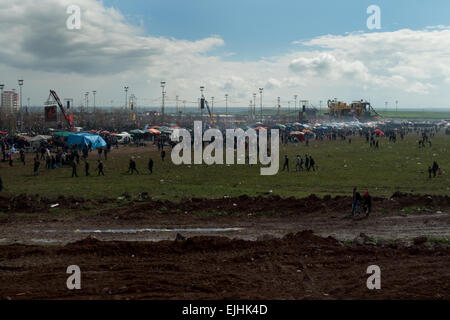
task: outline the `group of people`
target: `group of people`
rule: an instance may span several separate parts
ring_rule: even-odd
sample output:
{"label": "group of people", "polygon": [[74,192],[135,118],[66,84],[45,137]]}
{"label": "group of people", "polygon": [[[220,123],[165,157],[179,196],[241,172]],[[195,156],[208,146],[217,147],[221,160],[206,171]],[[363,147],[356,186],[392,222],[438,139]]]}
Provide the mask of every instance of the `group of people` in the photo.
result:
{"label": "group of people", "polygon": [[[135,157],[131,157],[129,161],[129,167],[127,173],[132,175],[135,171],[138,175],[140,174],[137,168],[136,162],[134,158]],[[148,162],[148,169],[150,174],[153,174],[154,161],[151,157]]]}
{"label": "group of people", "polygon": [[[296,170],[294,171],[316,171],[316,166],[315,161],[312,156],[306,154],[304,160],[301,155],[297,155],[296,158]],[[289,164],[289,159],[288,155],[285,155],[285,158],[282,171],[290,171]]]}
{"label": "group of people", "polygon": [[429,178],[435,177],[438,175],[436,174],[442,175],[443,171],[442,172],[442,167],[441,169],[436,161],[434,161],[432,165],[433,166],[429,166],[428,169]]}
{"label": "group of people", "polygon": [[372,199],[368,191],[369,190],[366,190],[363,197],[362,197],[360,193],[358,192],[357,187],[353,187],[352,206],[352,216],[353,218],[356,212],[359,216],[361,213],[361,209],[362,207],[364,214],[365,212],[366,217],[368,217],[371,211],[372,203]]}

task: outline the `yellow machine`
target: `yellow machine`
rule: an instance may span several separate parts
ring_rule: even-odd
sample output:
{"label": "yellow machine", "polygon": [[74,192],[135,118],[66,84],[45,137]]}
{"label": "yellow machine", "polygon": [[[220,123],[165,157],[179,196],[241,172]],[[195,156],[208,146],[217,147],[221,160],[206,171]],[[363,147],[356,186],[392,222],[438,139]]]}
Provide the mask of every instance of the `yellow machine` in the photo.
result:
{"label": "yellow machine", "polygon": [[363,100],[359,101],[352,102],[351,104],[346,104],[348,103],[338,101],[336,99],[328,101],[328,115],[332,118],[340,119],[343,118],[356,118],[360,120],[373,118],[372,111],[378,116],[380,115],[374,110],[369,102]]}

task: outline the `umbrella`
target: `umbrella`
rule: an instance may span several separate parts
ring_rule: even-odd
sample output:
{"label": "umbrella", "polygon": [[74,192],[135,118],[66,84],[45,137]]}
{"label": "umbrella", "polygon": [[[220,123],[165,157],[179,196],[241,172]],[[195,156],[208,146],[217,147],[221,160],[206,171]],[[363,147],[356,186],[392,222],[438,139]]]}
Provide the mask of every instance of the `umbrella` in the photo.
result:
{"label": "umbrella", "polygon": [[261,126],[257,127],[253,129],[257,131],[262,130],[266,130],[266,128]]}
{"label": "umbrella", "polygon": [[155,134],[160,135],[161,133],[159,130],[155,129],[150,129],[146,130],[150,133],[151,133]]}
{"label": "umbrella", "polygon": [[135,134],[144,134],[147,132],[138,129],[130,131],[130,133]]}

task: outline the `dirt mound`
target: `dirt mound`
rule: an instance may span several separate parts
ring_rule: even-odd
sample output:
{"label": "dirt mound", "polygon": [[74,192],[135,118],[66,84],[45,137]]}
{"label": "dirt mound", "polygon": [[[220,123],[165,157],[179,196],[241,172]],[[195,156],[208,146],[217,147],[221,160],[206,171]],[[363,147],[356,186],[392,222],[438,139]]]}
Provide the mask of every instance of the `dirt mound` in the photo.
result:
{"label": "dirt mound", "polygon": [[[0,246],[0,298],[25,299],[222,299],[230,300],[250,299],[450,299],[450,271],[448,267],[450,248],[436,248],[432,250],[422,245],[411,248],[399,247],[395,249],[356,245],[346,246],[331,238],[320,238],[311,231],[302,231],[282,238],[254,242],[211,237],[196,237],[181,241],[168,241],[155,243],[143,242],[104,242],[89,238],[62,247]],[[69,264],[78,264],[82,272],[82,291],[68,291],[65,286],[67,278],[66,269]],[[366,290],[367,267],[375,262],[382,270],[383,290]]]}

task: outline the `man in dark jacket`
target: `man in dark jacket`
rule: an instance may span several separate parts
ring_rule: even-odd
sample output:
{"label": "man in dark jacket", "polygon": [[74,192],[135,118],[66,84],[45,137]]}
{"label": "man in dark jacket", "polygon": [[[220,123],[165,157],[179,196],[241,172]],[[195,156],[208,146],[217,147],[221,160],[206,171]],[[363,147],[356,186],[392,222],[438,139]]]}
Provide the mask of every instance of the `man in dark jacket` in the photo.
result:
{"label": "man in dark jacket", "polygon": [[368,217],[371,211],[372,198],[369,193],[367,189],[366,191],[363,198],[363,204],[364,210],[366,214],[366,217]]}
{"label": "man in dark jacket", "polygon": [[355,186],[353,190],[352,203],[352,217],[354,216],[355,212],[356,210],[359,216],[360,214],[360,202],[362,199],[360,193],[358,192],[356,187]]}
{"label": "man in dark jacket", "polygon": [[153,170],[154,162],[152,158],[150,158],[149,160],[148,167],[149,170],[151,175],[153,172]]}

